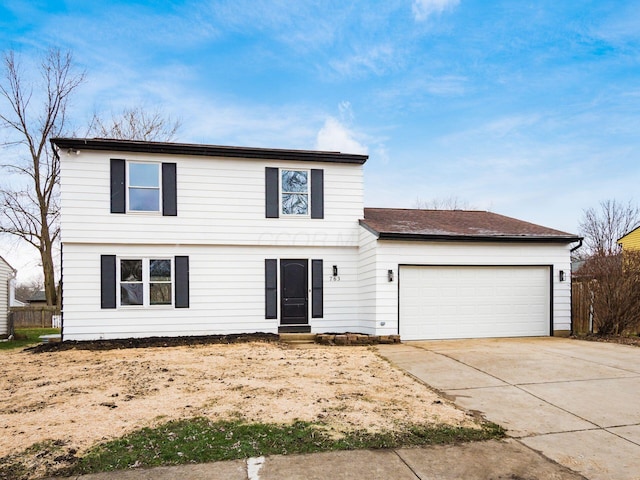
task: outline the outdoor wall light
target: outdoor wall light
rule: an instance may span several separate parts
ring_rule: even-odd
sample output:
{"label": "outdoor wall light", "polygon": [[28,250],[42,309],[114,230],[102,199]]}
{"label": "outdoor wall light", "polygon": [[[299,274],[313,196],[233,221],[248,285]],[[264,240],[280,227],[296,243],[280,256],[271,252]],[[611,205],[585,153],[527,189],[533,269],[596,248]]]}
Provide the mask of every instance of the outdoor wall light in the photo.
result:
{"label": "outdoor wall light", "polygon": [[561,282],[565,281],[565,272],[564,270],[560,270],[559,273],[559,281]]}
{"label": "outdoor wall light", "polygon": [[393,282],[394,278],[394,273],[392,269],[388,270],[388,280],[389,282]]}
{"label": "outdoor wall light", "polygon": [[332,269],[333,273],[333,276],[336,277],[338,276],[338,269],[337,265],[333,265]]}

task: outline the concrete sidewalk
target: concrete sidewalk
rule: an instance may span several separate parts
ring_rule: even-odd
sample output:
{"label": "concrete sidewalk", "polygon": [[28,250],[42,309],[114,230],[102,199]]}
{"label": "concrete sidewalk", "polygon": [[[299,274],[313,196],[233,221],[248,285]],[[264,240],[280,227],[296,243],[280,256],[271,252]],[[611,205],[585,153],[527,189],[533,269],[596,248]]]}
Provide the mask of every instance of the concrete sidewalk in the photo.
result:
{"label": "concrete sidewalk", "polygon": [[551,461],[512,439],[501,441],[476,442],[459,445],[386,450],[363,450],[330,452],[314,454],[264,457],[241,460],[203,464],[120,471],[73,477],[84,480],[269,480],[435,480],[496,480],[500,479],[543,480],[585,480],[581,476]]}

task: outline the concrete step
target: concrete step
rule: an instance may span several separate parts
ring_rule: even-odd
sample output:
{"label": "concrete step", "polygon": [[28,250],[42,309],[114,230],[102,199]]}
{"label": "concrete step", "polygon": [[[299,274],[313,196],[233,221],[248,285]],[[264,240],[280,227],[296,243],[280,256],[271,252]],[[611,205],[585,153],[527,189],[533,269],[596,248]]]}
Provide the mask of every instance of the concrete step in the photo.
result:
{"label": "concrete step", "polygon": [[316,334],[304,333],[279,333],[279,340],[285,343],[306,344],[315,343],[316,338]]}

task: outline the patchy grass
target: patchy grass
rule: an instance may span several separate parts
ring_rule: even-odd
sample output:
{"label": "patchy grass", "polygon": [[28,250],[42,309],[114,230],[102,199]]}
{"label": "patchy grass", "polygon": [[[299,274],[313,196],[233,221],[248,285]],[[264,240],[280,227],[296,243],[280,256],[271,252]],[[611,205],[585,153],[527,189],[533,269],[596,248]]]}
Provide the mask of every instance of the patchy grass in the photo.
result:
{"label": "patchy grass", "polygon": [[53,334],[59,334],[61,329],[55,328],[18,328],[15,332],[15,338],[12,340],[0,342],[0,350],[9,350],[21,348],[40,343],[39,337],[42,335]]}
{"label": "patchy grass", "polygon": [[246,458],[265,455],[309,453],[336,450],[373,449],[456,443],[500,438],[504,437],[504,430],[495,424],[487,423],[480,429],[459,427],[424,425],[414,425],[395,431],[376,433],[357,431],[334,439],[321,425],[300,421],[289,425],[246,423],[239,421],[224,421],[212,422],[204,417],[169,422],[156,428],[145,428],[118,439],[101,444],[91,449],[65,473],[72,474],[90,473],[140,467],[197,463]]}

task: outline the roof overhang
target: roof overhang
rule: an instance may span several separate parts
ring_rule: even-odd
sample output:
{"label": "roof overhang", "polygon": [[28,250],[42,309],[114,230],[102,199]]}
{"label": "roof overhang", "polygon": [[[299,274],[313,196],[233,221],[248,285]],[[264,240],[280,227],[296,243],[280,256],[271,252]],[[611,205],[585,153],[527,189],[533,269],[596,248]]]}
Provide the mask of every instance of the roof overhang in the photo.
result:
{"label": "roof overhang", "polygon": [[286,161],[308,161],[353,164],[363,165],[367,160],[369,155],[349,154],[326,151],[297,150],[243,147],[161,142],[134,141],[126,140],[71,138],[53,138],[49,140],[55,149],[63,150],[67,149],[77,151],[87,150],[96,151],[107,151],[177,155],[186,155],[210,157],[219,157],[245,159],[262,159]]}

